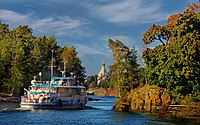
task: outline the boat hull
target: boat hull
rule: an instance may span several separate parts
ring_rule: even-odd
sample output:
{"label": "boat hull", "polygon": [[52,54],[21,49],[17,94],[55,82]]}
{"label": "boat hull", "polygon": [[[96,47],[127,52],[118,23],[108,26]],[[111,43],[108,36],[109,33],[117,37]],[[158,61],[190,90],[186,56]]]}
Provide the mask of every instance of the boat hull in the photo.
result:
{"label": "boat hull", "polygon": [[81,104],[61,104],[63,105],[48,103],[50,104],[36,103],[20,103],[20,107],[24,109],[70,109],[68,110],[73,109],[71,110],[80,109],[84,109],[85,105]]}

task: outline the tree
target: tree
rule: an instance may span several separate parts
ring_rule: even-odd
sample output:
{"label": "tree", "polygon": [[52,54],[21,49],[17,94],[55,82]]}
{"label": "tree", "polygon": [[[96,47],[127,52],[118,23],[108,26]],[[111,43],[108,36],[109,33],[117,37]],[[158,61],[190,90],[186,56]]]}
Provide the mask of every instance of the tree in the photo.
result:
{"label": "tree", "polygon": [[158,41],[164,45],[168,44],[169,34],[171,33],[165,28],[167,27],[158,26],[160,25],[153,24],[143,35],[143,40],[145,44],[149,44],[153,42]]}
{"label": "tree", "polygon": [[63,55],[63,60],[66,56],[70,64],[67,66],[71,66],[68,73],[73,71],[77,78],[81,82],[85,80],[85,68],[81,64],[81,62],[74,47],[63,47],[58,46],[54,36],[45,37],[47,36],[40,36],[36,37],[32,35],[32,29],[27,26],[18,26],[17,28],[9,30],[8,24],[4,24],[0,23],[0,92],[10,93],[16,96],[20,94],[20,90],[24,87],[28,87],[30,84],[31,79],[32,81],[33,76],[37,76],[39,72],[43,72],[43,80],[50,80],[50,70],[49,66],[52,59],[52,54],[53,56],[54,64],[57,68],[54,68],[55,74],[53,75],[59,74],[58,67],[61,63],[61,59],[60,55],[66,51],[68,55]]}
{"label": "tree", "polygon": [[[21,70],[22,74],[22,78],[23,77],[21,82],[22,82],[23,87],[27,87],[26,84],[27,84],[31,81],[28,81],[32,78],[31,76],[32,74],[31,73],[32,69],[30,67],[31,63],[28,62],[28,61],[30,57],[31,48],[32,42],[34,38],[34,36],[32,34],[32,29],[26,25],[24,26],[21,25],[16,28],[17,29],[9,30],[13,32],[13,36],[15,36],[15,40],[16,38],[18,42],[20,45],[21,43],[20,48],[14,48],[17,50],[21,48],[21,51],[23,51],[23,53],[21,53],[20,58],[21,58],[20,65],[18,66]],[[18,87],[18,89],[21,89],[21,87]]]}
{"label": "tree", "polygon": [[86,73],[85,69],[86,68],[81,65],[81,61],[78,56],[78,54],[75,47],[71,46],[72,47],[68,46],[70,47],[64,47],[60,56],[62,61],[63,61],[63,64],[65,64],[64,67],[63,71],[64,70],[66,71],[66,75],[69,76],[70,76],[70,73],[73,73],[76,78],[80,83],[84,83],[86,77],[85,73]]}
{"label": "tree", "polygon": [[32,73],[31,72],[32,76],[31,77],[36,75],[37,76],[39,72],[42,72],[44,74],[42,75],[44,80],[49,80],[51,79],[50,74],[50,68],[52,57],[52,53],[53,55],[54,65],[58,67],[56,69],[56,67],[54,68],[55,74],[59,74],[58,73],[57,69],[61,62],[59,56],[61,51],[61,47],[58,46],[54,37],[52,36],[48,37],[44,36],[37,36],[33,41],[31,45],[30,56],[29,60],[28,58],[28,64],[29,62],[30,66]]}
{"label": "tree", "polygon": [[93,76],[93,75],[89,76],[87,78],[87,83],[86,83],[89,88],[93,88],[97,87],[97,75]]}
{"label": "tree", "polygon": [[139,85],[139,81],[140,77],[139,74],[140,70],[139,65],[137,62],[137,56],[134,46],[131,50],[120,41],[119,40],[115,40],[109,39],[108,42],[109,46],[111,49],[113,53],[113,65],[109,67],[110,71],[109,73],[110,77],[110,82],[109,84],[113,85],[115,88],[119,90],[119,95],[122,96],[131,90]]}
{"label": "tree", "polygon": [[9,32],[8,25],[6,24],[0,23],[0,88],[3,88],[4,83],[6,83],[6,79],[7,77],[6,72],[8,72],[7,69],[7,65],[9,65],[9,59],[8,55],[9,53],[7,43],[4,39],[8,33]]}
{"label": "tree", "polygon": [[[145,44],[150,44],[158,40],[157,38],[161,38],[161,39],[166,41],[165,44],[156,47],[152,49],[148,48],[144,51],[143,56],[144,60],[146,64],[146,68],[145,68],[147,75],[148,84],[155,84],[167,88],[170,95],[171,95],[175,98],[179,98],[191,94],[200,99],[200,88],[199,84],[200,76],[200,30],[199,26],[200,24],[200,12],[198,11],[199,5],[193,5],[189,5],[183,13],[175,14],[171,15],[168,20],[167,24],[163,26],[159,26],[159,29],[156,29],[156,33],[151,31],[152,27],[143,34],[143,40]],[[149,33],[153,36],[157,35],[157,37],[147,37]],[[159,30],[164,29],[166,30]]]}
{"label": "tree", "polygon": [[5,88],[5,92],[16,95],[19,93],[20,89],[23,85],[23,79],[24,81],[22,64],[24,55],[23,43],[21,39],[20,37],[19,39],[17,32],[16,34],[15,30],[11,30],[5,34],[2,40],[1,39],[2,46],[0,47],[4,48],[1,50],[1,60],[3,64],[4,68],[1,75],[4,77],[2,83],[3,84],[2,87]]}
{"label": "tree", "polygon": [[4,38],[6,34],[8,34],[9,31],[8,24],[4,24],[0,22],[0,41]]}

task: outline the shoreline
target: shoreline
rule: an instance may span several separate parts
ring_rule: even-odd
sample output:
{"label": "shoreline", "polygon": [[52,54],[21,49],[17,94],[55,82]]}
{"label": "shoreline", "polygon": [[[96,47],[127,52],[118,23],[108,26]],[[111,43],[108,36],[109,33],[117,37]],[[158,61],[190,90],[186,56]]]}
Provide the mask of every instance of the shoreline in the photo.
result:
{"label": "shoreline", "polygon": [[[136,113],[142,113],[150,115],[152,117],[157,117],[167,120],[183,120],[185,121],[190,120],[194,120],[198,122],[199,124],[200,122],[200,115],[198,113],[195,115],[188,115],[186,112],[186,115],[184,111],[188,111],[188,109],[186,110],[179,107],[180,108],[175,108],[171,109],[166,112],[159,112],[155,113],[157,112],[152,113],[146,112],[137,112],[131,111],[129,112]],[[7,97],[1,96],[0,97],[0,103],[20,103],[20,99],[19,97],[5,96]],[[93,107],[87,106],[86,105],[86,109],[94,109]],[[90,101],[98,101],[98,98],[97,100],[93,98],[92,97]],[[194,108],[193,106],[189,106],[189,108]]]}
{"label": "shoreline", "polygon": [[200,117],[199,116],[195,116],[181,115],[173,114],[169,112],[163,113],[157,112],[159,113],[144,113],[147,114],[153,117],[159,117],[163,119],[170,120],[171,119],[172,120],[176,120],[174,119],[179,120],[196,120],[200,122]]}
{"label": "shoreline", "polygon": [[199,113],[200,109],[199,106],[200,104],[196,104],[198,105],[189,105],[185,107],[184,107],[180,105],[180,108],[179,106],[173,107],[174,106],[169,107],[167,111],[164,112],[164,111],[149,112],[145,111],[133,110],[135,111],[131,110],[117,110],[114,108],[111,110],[126,112],[142,114],[146,114],[150,116],[151,117],[156,117],[161,118],[165,120],[170,120],[174,121],[172,120],[183,121],[181,120],[185,121],[189,121],[194,120],[194,121],[199,123],[200,125],[200,111]]}
{"label": "shoreline", "polygon": [[18,97],[10,96],[4,97],[0,96],[0,103],[4,103],[8,102],[11,103],[9,102],[15,103],[19,103],[20,102],[20,98]]}

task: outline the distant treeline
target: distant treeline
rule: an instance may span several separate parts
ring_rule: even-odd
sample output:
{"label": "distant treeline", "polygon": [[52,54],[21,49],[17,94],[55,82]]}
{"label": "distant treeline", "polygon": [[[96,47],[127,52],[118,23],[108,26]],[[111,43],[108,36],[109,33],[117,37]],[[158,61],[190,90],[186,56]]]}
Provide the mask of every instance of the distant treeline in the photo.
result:
{"label": "distant treeline", "polygon": [[66,76],[69,76],[71,71],[75,75],[77,79],[82,83],[85,79],[85,72],[86,74],[85,67],[81,66],[81,61],[78,56],[76,49],[72,46],[65,47],[58,46],[56,40],[53,35],[48,37],[44,36],[33,36],[32,29],[27,26],[19,26],[14,29],[9,29],[9,24],[4,24],[0,22],[0,92],[13,94],[18,96],[23,87],[28,87],[33,76],[38,76],[38,73],[41,72],[43,80],[50,80],[50,67],[53,54],[53,61],[55,66],[54,69],[55,75],[61,75],[60,71],[63,71],[64,69],[63,63],[66,62]]}

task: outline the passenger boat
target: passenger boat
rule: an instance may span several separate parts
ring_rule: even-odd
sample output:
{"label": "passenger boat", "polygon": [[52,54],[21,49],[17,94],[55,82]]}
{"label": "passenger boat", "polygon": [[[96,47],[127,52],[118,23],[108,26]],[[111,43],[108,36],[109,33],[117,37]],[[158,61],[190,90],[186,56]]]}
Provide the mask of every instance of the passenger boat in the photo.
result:
{"label": "passenger boat", "polygon": [[72,72],[70,77],[65,77],[65,65],[64,67],[64,71],[62,71],[62,77],[54,77],[53,74],[53,56],[52,54],[51,73],[51,80],[49,81],[41,81],[41,72],[39,73],[40,77],[40,81],[36,80],[36,76],[31,82],[31,86],[27,89],[23,89],[25,94],[21,97],[20,107],[22,108],[37,109],[83,109],[85,106],[88,100],[86,89],[83,85],[79,85],[76,81],[75,78]]}
{"label": "passenger boat", "polygon": [[84,108],[85,104],[86,104],[88,99],[87,98],[86,88],[84,86],[78,85],[73,77],[53,77],[53,78],[50,82],[46,81],[36,81],[35,79],[31,81],[31,85],[27,91],[27,89],[23,89],[25,90],[25,95],[23,96],[21,96],[21,102],[20,104],[21,108],[41,109],[80,109]]}

